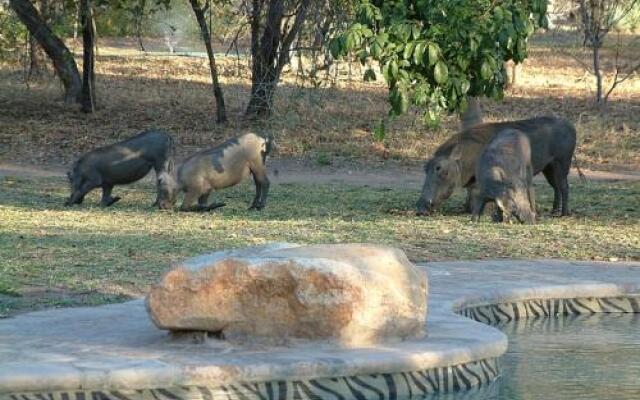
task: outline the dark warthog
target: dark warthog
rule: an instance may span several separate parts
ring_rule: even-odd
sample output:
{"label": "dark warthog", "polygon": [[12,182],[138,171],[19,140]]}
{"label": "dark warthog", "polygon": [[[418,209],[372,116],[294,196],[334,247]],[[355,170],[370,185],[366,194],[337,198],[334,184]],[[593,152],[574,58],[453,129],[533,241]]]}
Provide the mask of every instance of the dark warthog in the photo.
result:
{"label": "dark warthog", "polygon": [[531,147],[532,166],[534,175],[542,171],[545,177],[554,190],[553,214],[569,215],[567,174],[568,175],[576,142],[576,131],[572,124],[564,119],[546,116],[524,120],[476,125],[455,135],[440,146],[426,163],[424,168],[426,175],[421,195],[416,205],[418,214],[423,215],[438,207],[451,195],[455,188],[460,187],[471,189],[475,181],[475,168],[481,153],[496,133],[506,129],[518,129],[528,137]]}
{"label": "dark warthog", "polygon": [[472,208],[473,220],[477,221],[482,214],[486,203],[493,200],[503,216],[507,218],[514,216],[521,222],[535,224],[535,197],[532,182],[533,174],[531,162],[531,150],[529,140],[522,132],[514,129],[507,129],[498,133],[481,154],[476,167],[476,182],[473,194]]}
{"label": "dark warthog", "polygon": [[[131,183],[142,179],[153,167],[157,178],[163,173],[172,173],[174,166],[174,142],[170,135],[160,130],[147,130],[126,140],[90,151],[79,158],[67,174],[71,185],[72,193],[64,205],[81,204],[86,194],[94,188],[102,187],[102,194],[101,205],[107,207],[118,201],[120,197],[111,197],[113,186]],[[159,189],[154,205],[158,205],[162,201]]]}
{"label": "dark warthog", "polygon": [[235,138],[231,139],[216,147],[198,152],[188,157],[178,169],[177,180],[170,174],[162,174],[159,179],[163,199],[160,203],[160,208],[171,208],[176,204],[178,192],[183,191],[185,195],[180,210],[185,211],[208,211],[224,205],[223,203],[215,203],[207,204],[209,196],[213,190],[221,189],[235,185],[248,176],[253,175],[256,190],[256,194],[250,209],[261,209],[265,206],[270,183],[267,176],[266,159],[274,144],[271,138],[265,138],[253,133],[249,133]]}

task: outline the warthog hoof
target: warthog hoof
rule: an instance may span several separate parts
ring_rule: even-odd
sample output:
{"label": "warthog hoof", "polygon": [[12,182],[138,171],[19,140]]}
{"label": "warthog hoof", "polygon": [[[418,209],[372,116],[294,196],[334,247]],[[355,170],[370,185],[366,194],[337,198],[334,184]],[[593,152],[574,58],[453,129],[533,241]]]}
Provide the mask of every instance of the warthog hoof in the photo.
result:
{"label": "warthog hoof", "polygon": [[152,207],[156,207],[161,210],[171,210],[173,207],[173,205],[169,203],[165,202],[157,202],[152,205]]}
{"label": "warthog hoof", "polygon": [[263,209],[264,207],[264,205],[259,205],[253,204],[247,209],[250,210],[254,210],[259,211]]}
{"label": "warthog hoof", "polygon": [[111,198],[107,201],[102,203],[103,208],[104,207],[108,207],[112,205],[122,199],[118,196]]}
{"label": "warthog hoof", "polygon": [[226,206],[226,203],[220,202],[222,203],[212,203],[209,205],[205,207],[205,211],[212,211],[218,208],[220,208]]}

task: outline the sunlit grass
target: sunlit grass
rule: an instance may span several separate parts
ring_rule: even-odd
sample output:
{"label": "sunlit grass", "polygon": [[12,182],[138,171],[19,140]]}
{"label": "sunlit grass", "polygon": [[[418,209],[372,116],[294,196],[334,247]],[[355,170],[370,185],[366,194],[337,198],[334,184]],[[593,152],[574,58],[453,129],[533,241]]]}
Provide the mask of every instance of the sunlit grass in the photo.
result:
{"label": "sunlit grass", "polygon": [[259,213],[246,210],[253,196],[253,187],[247,183],[219,193],[216,199],[225,201],[227,206],[214,213],[186,213],[158,211],[149,207],[155,196],[153,186],[141,184],[115,189],[124,199],[109,209],[99,208],[99,192],[90,193],[82,206],[70,208],[61,206],[68,191],[66,181],[57,178],[37,179],[1,178],[0,188],[0,313],[47,306],[90,304],[118,301],[128,296],[142,294],[171,263],[201,253],[226,248],[266,243],[275,241],[307,243],[372,242],[400,246],[415,261],[509,257],[524,258],[560,258],[586,260],[640,260],[640,183],[574,183],[572,187],[573,217],[558,219],[548,217],[552,192],[546,184],[538,183],[537,194],[542,220],[535,226],[492,224],[487,217],[478,224],[472,224],[468,215],[461,213],[463,193],[456,195],[439,214],[424,218],[413,216],[413,205],[418,195],[417,190],[326,185],[307,185],[291,184],[273,185],[266,209]]}

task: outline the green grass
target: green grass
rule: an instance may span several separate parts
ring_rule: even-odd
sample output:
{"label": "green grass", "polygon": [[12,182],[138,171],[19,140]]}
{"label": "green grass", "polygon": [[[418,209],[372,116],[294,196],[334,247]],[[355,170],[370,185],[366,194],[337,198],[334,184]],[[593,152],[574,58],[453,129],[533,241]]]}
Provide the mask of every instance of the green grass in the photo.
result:
{"label": "green grass", "polygon": [[488,216],[478,224],[471,223],[469,216],[461,213],[463,192],[454,197],[440,213],[431,217],[419,218],[411,213],[419,190],[359,187],[332,185],[308,185],[290,184],[272,185],[268,206],[261,212],[246,211],[253,195],[253,187],[247,183],[217,194],[216,200],[225,200],[227,207],[212,213],[186,213],[159,211],[149,207],[154,198],[154,188],[146,184],[117,188],[114,192],[124,199],[109,209],[99,208],[99,191],[92,192],[81,207],[65,208],[62,204],[69,191],[63,179],[36,179],[0,178],[0,315],[38,308],[112,302],[143,293],[173,262],[201,253],[226,248],[280,241],[305,243],[370,242],[400,246],[415,261],[509,257],[522,258],[558,258],[588,260],[640,260],[640,183],[573,183],[572,188],[573,217],[560,219],[548,218],[552,192],[546,184],[540,183],[536,189],[542,220],[535,226],[493,224]]}

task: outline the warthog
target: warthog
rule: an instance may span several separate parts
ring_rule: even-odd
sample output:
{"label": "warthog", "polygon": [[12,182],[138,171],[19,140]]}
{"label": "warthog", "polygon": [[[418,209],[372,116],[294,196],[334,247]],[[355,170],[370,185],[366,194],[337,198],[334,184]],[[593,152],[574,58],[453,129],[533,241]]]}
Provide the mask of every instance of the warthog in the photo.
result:
{"label": "warthog", "polygon": [[532,180],[533,174],[531,162],[531,150],[529,140],[522,132],[514,129],[507,129],[498,133],[481,154],[477,164],[475,173],[476,181],[473,196],[472,208],[473,220],[477,221],[482,214],[486,203],[490,201],[494,201],[499,211],[498,221],[504,216],[508,218],[513,216],[523,223],[535,223],[535,198]]}
{"label": "warthog", "polygon": [[207,211],[224,206],[224,202],[207,204],[211,192],[235,185],[251,174],[253,177],[256,189],[256,194],[250,208],[259,210],[265,207],[270,183],[267,176],[266,157],[271,152],[273,145],[272,139],[263,137],[253,133],[249,133],[229,140],[218,146],[195,153],[185,160],[183,164],[178,168],[177,179],[167,172],[159,177],[161,190],[163,194],[162,199],[159,204],[161,208],[171,208],[175,205],[179,191],[185,192],[180,211]]}
{"label": "warthog", "polygon": [[[117,143],[95,149],[83,155],[74,163],[72,168],[67,174],[71,186],[72,192],[65,205],[81,204],[86,193],[101,186],[102,190],[101,206],[108,207],[121,199],[117,196],[111,197],[112,188],[116,185],[128,184],[142,179],[153,167],[157,178],[163,173],[173,173],[175,149],[173,140],[169,134],[159,130],[152,129],[140,133],[132,137]],[[159,204],[161,197],[159,189],[154,206]]]}
{"label": "warthog", "polygon": [[454,136],[438,147],[432,156],[425,164],[425,180],[420,197],[416,205],[418,214],[423,215],[436,208],[449,198],[456,187],[464,187],[470,190],[475,181],[475,167],[482,151],[498,132],[507,129],[516,129],[524,133],[530,141],[533,175],[542,172],[554,191],[553,214],[569,215],[568,197],[568,175],[576,142],[576,130],[570,122],[560,118],[546,116],[524,120],[476,125]]}

